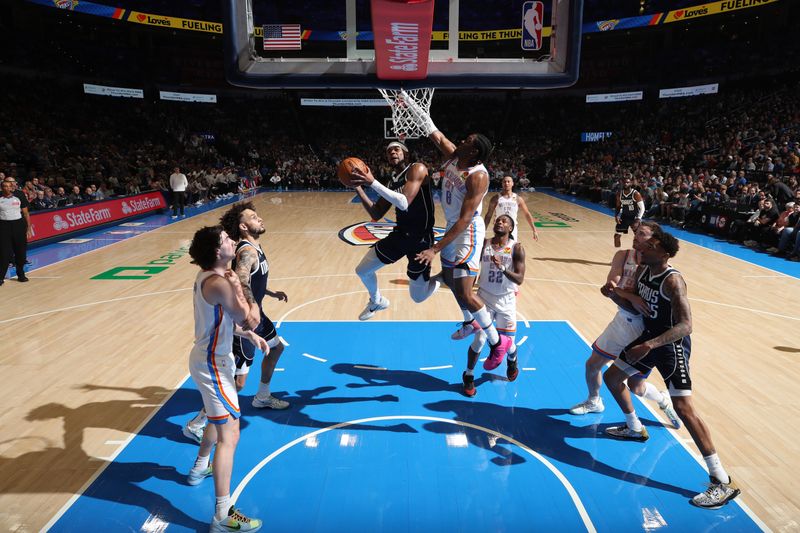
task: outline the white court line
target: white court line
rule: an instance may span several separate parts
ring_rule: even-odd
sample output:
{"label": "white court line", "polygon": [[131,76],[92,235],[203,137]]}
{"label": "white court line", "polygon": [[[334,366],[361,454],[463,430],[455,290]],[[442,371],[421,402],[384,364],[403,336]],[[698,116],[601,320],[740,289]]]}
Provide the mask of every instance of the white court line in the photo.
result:
{"label": "white court line", "polygon": [[518,311],[517,310],[517,315],[521,318],[523,323],[525,324],[526,328],[530,328],[530,325],[528,319],[524,316]]}
{"label": "white court line", "polygon": [[349,426],[379,421],[398,420],[416,420],[441,422],[474,429],[504,440],[519,447],[544,465],[561,483],[567,492],[578,512],[587,531],[593,533],[597,531],[586,509],[577,492],[563,473],[543,456],[516,439],[490,429],[467,422],[437,417],[412,415],[396,415],[394,416],[383,416],[366,418],[339,423],[328,427],[317,430],[297,438],[277,449],[251,469],[235,489],[231,497],[231,504],[235,504],[241,494],[255,475],[276,457],[288,449],[311,438],[330,431]]}
{"label": "white court line", "polygon": [[791,279],[792,277],[791,276],[783,275],[749,275],[745,276],[742,276],[742,278],[787,278]]}
{"label": "white court line", "polygon": [[285,368],[275,368],[274,371],[278,372],[282,372],[285,371]]}
{"label": "white court line", "polygon": [[453,368],[453,365],[441,365],[441,366],[421,367],[418,369],[422,371],[435,370],[439,370],[444,369]]}
{"label": "white court line", "polygon": [[145,297],[176,292],[187,291],[192,290],[191,286],[190,288],[174,289],[170,290],[160,291],[111,299],[92,302],[54,309],[8,319],[0,320],[0,324],[2,324],[39,316],[70,310],[101,304],[110,303]]}
{"label": "white court line", "polygon": [[[293,308],[288,311],[280,318],[275,326],[279,328],[288,315],[306,306],[337,297],[358,294],[365,294],[364,288],[359,290],[340,293],[338,293],[326,296],[309,301]],[[386,289],[383,289],[382,292],[397,291],[408,291],[404,288],[390,288]],[[308,276],[309,278],[313,278],[315,276]]]}
{"label": "white court line", "polygon": [[536,368],[534,367],[523,367],[522,370],[525,371],[536,371]]}
{"label": "white court line", "polygon": [[800,321],[800,317],[794,317],[751,308],[730,304],[695,298],[689,298],[689,300],[704,303],[716,305],[748,311],[752,312],[796,321]]}
{"label": "white court line", "polygon": [[125,444],[126,441],[124,440],[106,440],[105,443],[107,445],[118,445]]}
{"label": "white court line", "polygon": [[307,353],[303,353],[302,356],[321,362],[325,363],[328,360],[312,355]]}
{"label": "white court line", "polygon": [[[707,468],[702,457],[691,448],[688,444],[694,441],[684,439],[676,430],[669,425],[662,422],[663,426],[672,436],[701,467],[707,472]],[[764,531],[771,531],[763,521],[742,501],[741,496],[732,501],[736,504]],[[591,349],[591,344],[569,320],[564,320],[565,323],[573,330],[589,349]],[[649,402],[641,401],[640,402],[650,413],[656,419],[661,421],[658,415]]]}
{"label": "white court line", "polygon": [[516,343],[517,347],[521,346],[523,344],[528,340],[528,336],[524,336]]}
{"label": "white court line", "polygon": [[353,365],[353,367],[357,369],[370,370],[383,371],[388,369],[384,367],[373,366],[359,365]]}
{"label": "white court line", "polygon": [[97,458],[90,458],[90,460],[106,461],[105,465],[99,468],[94,473],[79,490],[74,493],[70,498],[42,529],[42,531],[48,531],[81,496],[88,488],[104,471],[141,431],[160,410],[182,386],[190,377],[188,373],[176,385],[164,398],[158,409],[154,409],[128,437],[123,442],[123,443],[114,453],[107,457]]}

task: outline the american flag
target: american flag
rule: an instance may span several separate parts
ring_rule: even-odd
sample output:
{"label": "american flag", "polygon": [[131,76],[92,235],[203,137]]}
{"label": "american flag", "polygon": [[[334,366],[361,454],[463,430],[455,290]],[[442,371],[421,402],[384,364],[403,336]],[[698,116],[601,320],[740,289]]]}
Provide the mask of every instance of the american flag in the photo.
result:
{"label": "american flag", "polygon": [[263,26],[263,46],[264,50],[301,50],[301,29],[299,24],[268,24]]}

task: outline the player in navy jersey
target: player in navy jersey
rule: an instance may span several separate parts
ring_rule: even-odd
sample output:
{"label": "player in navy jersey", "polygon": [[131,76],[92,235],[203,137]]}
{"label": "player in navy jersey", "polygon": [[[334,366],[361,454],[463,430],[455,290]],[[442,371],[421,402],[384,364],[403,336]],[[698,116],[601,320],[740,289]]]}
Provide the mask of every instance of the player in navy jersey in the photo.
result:
{"label": "player in navy jersey", "polygon": [[669,259],[675,256],[679,248],[678,239],[658,227],[647,242],[640,247],[640,267],[635,293],[615,288],[614,298],[628,301],[643,314],[645,332],[629,345],[604,375],[604,380],[626,417],[626,425],[606,428],[606,433],[614,438],[643,441],[647,440],[648,434],[636,415],[625,381],[630,376],[648,376],[653,368],[657,368],[668,388],[675,411],[686,427],[703,456],[709,471],[711,482],[708,489],[692,498],[691,503],[702,508],[717,509],[735,498],[740,492],[723,467],[717,454],[709,430],[695,409],[692,399],[692,384],[689,369],[691,345],[692,320],[685,282],[681,274],[669,265]]}
{"label": "player in navy jersey", "polygon": [[640,193],[636,190],[632,188],[632,182],[631,177],[627,176],[621,180],[622,188],[616,195],[615,218],[616,224],[614,238],[614,244],[617,248],[621,247],[621,234],[627,234],[629,226],[635,231],[644,213],[644,202]]}
{"label": "player in navy jersey", "polygon": [[[379,292],[376,271],[405,257],[408,261],[407,272],[410,297],[416,302],[424,301],[438,288],[439,282],[430,279],[430,267],[416,260],[416,254],[433,246],[434,207],[431,182],[427,168],[423,163],[410,162],[408,148],[402,143],[394,141],[388,144],[386,152],[387,161],[393,166],[393,175],[387,187],[377,181],[369,170],[365,173],[355,168],[351,181],[365,209],[373,220],[378,220],[386,214],[391,207],[395,207],[397,224],[390,234],[371,247],[357,267],[356,272],[369,292],[370,299],[358,318],[363,321],[372,318],[376,312],[387,308],[391,302]],[[373,203],[363,190],[362,186],[369,186],[381,197]]]}

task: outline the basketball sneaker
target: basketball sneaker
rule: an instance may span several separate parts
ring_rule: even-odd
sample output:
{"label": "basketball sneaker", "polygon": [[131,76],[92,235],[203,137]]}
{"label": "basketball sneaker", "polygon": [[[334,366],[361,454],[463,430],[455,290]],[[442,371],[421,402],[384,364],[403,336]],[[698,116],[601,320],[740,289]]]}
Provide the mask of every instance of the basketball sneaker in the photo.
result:
{"label": "basketball sneaker", "polygon": [[695,496],[689,502],[695,506],[711,510],[718,509],[737,497],[741,491],[730,478],[728,483],[722,483],[716,478],[710,475],[710,482],[706,491]]}
{"label": "basketball sneaker", "polygon": [[462,322],[459,327],[451,336],[451,340],[461,340],[473,334],[481,329],[477,322],[474,320],[470,321]]}
{"label": "basketball sneaker", "polygon": [[237,509],[231,506],[227,517],[220,521],[213,518],[210,529],[210,533],[237,532],[254,532],[260,529],[262,525],[262,521],[258,519],[248,517],[244,515]]}
{"label": "basketball sneaker", "polygon": [[614,246],[617,248],[621,247],[621,234],[617,233],[615,233],[614,236]]}
{"label": "basketball sneaker", "polygon": [[659,407],[667,418],[668,418],[675,429],[680,429],[681,425],[681,421],[671,402],[669,395],[667,391],[662,391],[662,395],[665,400],[663,405],[659,402]]}
{"label": "basketball sneaker", "polygon": [[598,397],[596,401],[588,399],[572,407],[569,412],[574,415],[584,415],[590,413],[599,413],[604,411],[604,405],[602,399]]}
{"label": "basketball sneaker", "polygon": [[183,435],[188,439],[199,444],[202,442],[204,431],[204,426],[192,426],[188,424],[182,427],[182,431]]}
{"label": "basketball sneaker", "polygon": [[649,435],[645,427],[643,425],[641,432],[632,431],[626,424],[621,426],[618,426],[606,428],[605,433],[610,436],[622,440],[632,440],[642,442],[644,442],[649,439]]}
{"label": "basketball sneaker", "polygon": [[490,354],[484,362],[483,367],[486,370],[492,370],[496,368],[501,364],[504,357],[507,353],[513,341],[512,338],[504,335],[500,335],[499,342],[491,348]]}
{"label": "basketball sneaker", "polygon": [[252,406],[256,408],[267,408],[275,410],[282,410],[287,409],[290,405],[290,403],[284,400],[275,397],[270,395],[265,398],[259,397],[257,394],[252,401]]}
{"label": "basketball sneaker", "polygon": [[187,483],[192,486],[195,486],[201,483],[203,479],[213,475],[213,469],[211,465],[203,469],[198,469],[192,468],[189,473],[187,477]]}
{"label": "basketball sneaker", "polygon": [[474,382],[474,375],[468,375],[465,370],[462,375],[463,389],[464,394],[469,397],[475,396],[476,392],[476,388]]}
{"label": "basketball sneaker", "polygon": [[515,381],[519,373],[518,365],[516,359],[512,361],[507,359],[507,368],[506,373],[508,381],[511,382]]}
{"label": "basketball sneaker", "polygon": [[364,321],[371,319],[377,311],[383,310],[389,307],[390,301],[382,295],[378,302],[373,302],[371,299],[359,316],[359,320]]}

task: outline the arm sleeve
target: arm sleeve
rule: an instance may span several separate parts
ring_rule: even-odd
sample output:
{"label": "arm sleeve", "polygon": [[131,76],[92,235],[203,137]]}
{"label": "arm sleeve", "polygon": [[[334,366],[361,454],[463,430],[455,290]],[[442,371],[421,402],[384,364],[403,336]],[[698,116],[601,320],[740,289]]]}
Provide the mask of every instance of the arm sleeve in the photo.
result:
{"label": "arm sleeve", "polygon": [[408,207],[408,201],[405,195],[391,190],[381,184],[378,180],[374,180],[370,186],[376,192],[394,206],[402,211],[407,211]]}
{"label": "arm sleeve", "polygon": [[645,211],[645,205],[643,200],[639,200],[641,201],[636,202],[637,208],[637,214],[635,218],[642,220],[641,219]]}

